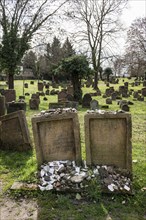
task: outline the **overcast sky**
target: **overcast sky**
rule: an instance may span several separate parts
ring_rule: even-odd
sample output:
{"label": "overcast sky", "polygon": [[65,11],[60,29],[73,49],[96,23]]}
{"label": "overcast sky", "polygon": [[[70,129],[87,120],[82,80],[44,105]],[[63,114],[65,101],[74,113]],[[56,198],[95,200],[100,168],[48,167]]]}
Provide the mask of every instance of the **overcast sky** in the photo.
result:
{"label": "overcast sky", "polygon": [[126,10],[125,8],[122,18],[124,22],[127,27],[131,25],[130,24],[132,23],[132,21],[139,17],[143,17],[146,16],[146,0],[129,0],[128,7]]}

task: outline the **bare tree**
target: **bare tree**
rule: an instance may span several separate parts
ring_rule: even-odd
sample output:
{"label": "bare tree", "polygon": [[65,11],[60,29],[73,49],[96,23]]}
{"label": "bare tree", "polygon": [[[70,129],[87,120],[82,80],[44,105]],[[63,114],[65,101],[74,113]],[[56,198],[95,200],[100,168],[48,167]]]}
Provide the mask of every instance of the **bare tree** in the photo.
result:
{"label": "bare tree", "polygon": [[139,18],[135,20],[134,21],[131,25],[127,33],[127,39],[125,57],[125,62],[128,67],[128,70],[131,76],[132,75],[137,76],[142,75],[144,74],[146,67],[146,58],[145,60],[146,54],[146,17],[142,18]]}
{"label": "bare tree", "polygon": [[34,0],[0,0],[0,28],[2,32],[2,39],[0,51],[0,59],[2,68],[6,70],[8,74],[8,80],[9,88],[14,88],[14,77],[15,71],[18,65],[20,65],[21,60],[25,52],[30,48],[30,44],[34,35],[45,23],[53,17],[56,13],[68,0],[58,0],[60,1],[52,0],[38,0],[40,1]]}
{"label": "bare tree", "polygon": [[115,35],[122,29],[122,25],[120,24],[119,19],[118,19],[121,13],[127,2],[127,0],[117,0],[119,1],[111,0],[81,0],[83,1],[77,0],[72,0],[75,7],[74,6],[74,11],[70,12],[68,12],[68,16],[72,17],[73,19],[77,21],[77,24],[79,24],[79,29],[77,33],[75,34],[82,43],[83,46],[88,45],[88,53],[90,54],[93,67],[95,73],[94,78],[94,89],[98,88],[97,87],[98,79],[98,74],[103,58],[106,57],[111,56],[112,50],[112,44],[114,43],[115,39]]}

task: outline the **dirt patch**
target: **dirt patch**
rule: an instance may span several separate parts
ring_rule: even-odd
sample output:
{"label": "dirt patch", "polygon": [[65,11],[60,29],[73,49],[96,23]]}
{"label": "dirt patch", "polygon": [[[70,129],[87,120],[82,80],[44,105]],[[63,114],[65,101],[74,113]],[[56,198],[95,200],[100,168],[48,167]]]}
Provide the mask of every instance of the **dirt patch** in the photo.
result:
{"label": "dirt patch", "polygon": [[4,197],[0,199],[0,220],[37,220],[37,207],[38,209],[37,201],[35,200],[24,199],[22,198],[18,200],[16,200],[6,197]]}

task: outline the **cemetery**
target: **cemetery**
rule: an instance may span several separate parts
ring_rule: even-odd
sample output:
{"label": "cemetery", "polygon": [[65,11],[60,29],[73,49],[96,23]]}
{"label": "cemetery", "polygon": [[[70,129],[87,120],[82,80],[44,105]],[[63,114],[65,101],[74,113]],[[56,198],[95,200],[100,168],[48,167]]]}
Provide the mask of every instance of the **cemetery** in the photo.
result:
{"label": "cemetery", "polygon": [[[72,102],[66,100],[68,90],[58,85],[56,94],[46,93],[47,101],[44,101],[44,96],[40,95],[37,80],[32,82],[27,79],[28,88],[23,88],[22,80],[15,81],[15,90],[10,95],[11,101],[7,92],[2,91],[3,101],[0,102],[1,107],[0,126],[0,145],[2,169],[1,172],[2,180],[1,189],[3,193],[16,194],[19,200],[25,193],[29,195],[30,191],[34,196],[36,192],[41,193],[48,194],[48,198],[56,198],[54,192],[59,193],[57,196],[67,198],[73,198],[80,205],[86,201],[91,206],[95,206],[95,201],[103,201],[108,200],[108,208],[111,204],[114,211],[115,200],[126,214],[125,205],[131,207],[133,203],[137,201],[137,195],[141,205],[136,204],[142,212],[145,199],[145,189],[146,185],[145,170],[146,151],[145,146],[145,122],[146,102],[144,92],[145,87],[141,84],[133,87],[132,82],[134,78],[130,80],[125,79],[129,84],[127,92],[133,88],[132,93],[127,98],[122,96],[124,87],[121,77],[118,84],[109,84],[109,91],[103,81],[99,81],[98,88],[102,95],[91,95],[94,91],[92,87],[87,87],[83,85],[82,89],[83,93],[83,103],[69,106],[65,103]],[[143,92],[144,100],[137,100],[135,93],[141,94]],[[21,103],[21,106],[26,105],[22,109],[17,107],[17,103]],[[53,89],[53,85],[49,81],[49,89]],[[31,95],[23,96],[23,90]],[[107,98],[113,100],[108,105]],[[35,100],[33,108],[30,100]],[[41,92],[45,92],[45,87],[43,87]]]}
{"label": "cemetery", "polygon": [[0,220],[146,220],[146,39],[145,1],[133,0],[54,0],[0,0]]}

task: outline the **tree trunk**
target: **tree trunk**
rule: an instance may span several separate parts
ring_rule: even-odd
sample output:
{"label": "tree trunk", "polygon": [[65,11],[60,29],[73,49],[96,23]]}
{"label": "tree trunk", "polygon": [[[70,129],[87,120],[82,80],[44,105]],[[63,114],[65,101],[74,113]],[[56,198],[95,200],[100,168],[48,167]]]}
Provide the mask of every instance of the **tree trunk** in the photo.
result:
{"label": "tree trunk", "polygon": [[82,97],[81,84],[78,74],[72,74],[72,81],[74,92],[74,98],[76,102],[77,100],[80,104],[81,102]]}
{"label": "tree trunk", "polygon": [[10,89],[14,89],[14,75],[12,74],[8,74],[8,88]]}

